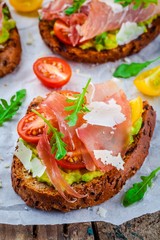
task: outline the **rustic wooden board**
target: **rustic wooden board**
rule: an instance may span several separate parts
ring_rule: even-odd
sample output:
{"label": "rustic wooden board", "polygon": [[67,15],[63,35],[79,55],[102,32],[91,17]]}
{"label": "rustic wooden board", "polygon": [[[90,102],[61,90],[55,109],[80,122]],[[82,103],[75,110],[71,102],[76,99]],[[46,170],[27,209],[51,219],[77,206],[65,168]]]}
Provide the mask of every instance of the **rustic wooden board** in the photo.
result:
{"label": "rustic wooden board", "polygon": [[6,225],[4,224],[0,225],[0,240],[160,240],[160,212],[155,212],[157,213],[149,214],[145,215],[127,222],[119,226],[114,225],[109,223],[99,222],[95,223],[95,222],[69,224],[59,225],[48,225],[44,226],[44,225],[25,226],[19,225],[20,226],[10,225]]}

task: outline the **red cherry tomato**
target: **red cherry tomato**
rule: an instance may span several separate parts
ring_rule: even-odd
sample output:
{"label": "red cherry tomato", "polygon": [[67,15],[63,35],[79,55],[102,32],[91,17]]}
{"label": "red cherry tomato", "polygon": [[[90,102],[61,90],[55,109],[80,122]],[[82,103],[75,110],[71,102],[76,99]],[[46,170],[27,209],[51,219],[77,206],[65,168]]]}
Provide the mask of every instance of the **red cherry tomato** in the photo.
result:
{"label": "red cherry tomato", "polygon": [[59,38],[59,40],[65,43],[65,44],[72,45],[72,44],[68,36],[70,33],[69,27],[62,21],[60,20],[56,20],[56,22],[54,24],[54,31],[55,35]]}
{"label": "red cherry tomato", "polygon": [[34,72],[38,78],[45,86],[53,88],[57,88],[62,86],[64,85],[70,80],[72,72],[70,67],[68,63],[62,59],[54,57],[43,57],[45,58],[40,58],[33,64],[33,68]]}
{"label": "red cherry tomato", "polygon": [[43,131],[45,125],[43,120],[38,116],[34,113],[31,112],[23,117],[19,122],[17,127],[17,131],[20,137],[26,141],[26,142],[33,143],[38,143],[39,140],[41,135],[42,135]]}
{"label": "red cherry tomato", "polygon": [[63,159],[61,160],[57,160],[58,165],[63,168],[66,169],[70,169],[74,170],[79,169],[83,169],[85,168],[85,164],[81,161],[83,160],[72,161],[74,162],[69,161],[69,159]]}

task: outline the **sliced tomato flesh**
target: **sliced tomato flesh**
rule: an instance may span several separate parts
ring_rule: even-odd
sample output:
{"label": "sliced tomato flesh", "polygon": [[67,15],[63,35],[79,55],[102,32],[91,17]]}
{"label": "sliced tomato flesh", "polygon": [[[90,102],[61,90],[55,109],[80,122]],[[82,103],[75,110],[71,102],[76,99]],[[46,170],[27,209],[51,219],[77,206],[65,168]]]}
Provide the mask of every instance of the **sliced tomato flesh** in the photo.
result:
{"label": "sliced tomato flesh", "polygon": [[54,24],[54,32],[58,39],[64,43],[70,45],[72,45],[71,41],[69,37],[70,32],[69,28],[66,23],[65,23],[61,20],[58,19]]}
{"label": "sliced tomato flesh", "polygon": [[53,88],[58,88],[66,84],[70,80],[72,73],[72,71],[70,65],[64,60],[59,58],[53,57],[45,57],[37,59],[33,65],[33,68],[34,72],[38,78],[45,86]]}
{"label": "sliced tomato flesh", "polygon": [[38,116],[34,113],[31,112],[23,117],[19,122],[17,127],[17,131],[20,137],[26,141],[26,142],[33,143],[38,143],[39,140],[43,132],[43,130],[45,126],[44,121]]}
{"label": "sliced tomato flesh", "polygon": [[76,170],[77,169],[84,169],[85,167],[85,165],[82,160],[77,160],[79,159],[75,160],[74,156],[73,158],[69,157],[70,158],[66,157],[64,158],[66,159],[58,160],[57,161],[58,165],[63,168],[66,169]]}

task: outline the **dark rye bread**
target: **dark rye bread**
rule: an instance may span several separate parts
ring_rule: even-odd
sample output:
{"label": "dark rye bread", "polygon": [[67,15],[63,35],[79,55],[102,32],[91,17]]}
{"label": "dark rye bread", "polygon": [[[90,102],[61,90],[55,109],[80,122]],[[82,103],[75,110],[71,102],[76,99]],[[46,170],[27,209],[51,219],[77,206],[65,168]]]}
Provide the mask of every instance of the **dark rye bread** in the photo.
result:
{"label": "dark rye bread", "polygon": [[[21,46],[20,37],[17,28],[15,27],[14,29],[10,30],[10,36],[8,40],[3,45],[2,43],[3,48],[0,48],[0,78],[12,72],[17,66],[20,62],[21,56]],[[5,3],[3,7],[7,7]],[[11,15],[10,16],[11,18]]]}
{"label": "dark rye bread", "polygon": [[[12,185],[16,193],[19,194],[28,206],[48,211],[55,209],[65,212],[75,209],[78,209],[92,206],[97,205],[109,199],[119,192],[125,183],[127,179],[134,175],[144,162],[145,158],[148,154],[151,139],[155,125],[156,114],[152,107],[146,102],[144,102],[143,122],[142,127],[139,133],[135,138],[135,142],[130,145],[126,151],[124,159],[125,163],[124,170],[118,171],[115,167],[109,172],[105,173],[103,176],[95,178],[91,181],[86,183],[85,182],[75,183],[72,186],[75,190],[81,194],[87,194],[87,197],[81,199],[77,199],[74,203],[70,203],[63,199],[63,197],[56,191],[54,187],[46,185],[48,184],[38,182],[23,166],[19,159],[15,155],[13,158],[11,173]],[[31,108],[37,108],[38,104],[42,101],[42,97],[37,97],[31,104],[28,109],[28,112],[30,112]],[[68,195],[68,199],[72,197]]]}
{"label": "dark rye bread", "polygon": [[157,19],[152,22],[152,26],[148,29],[148,31],[144,33],[136,39],[125,45],[119,46],[117,48],[109,50],[104,50],[100,52],[98,52],[94,49],[90,49],[82,50],[81,48],[77,47],[73,47],[65,44],[59,41],[57,37],[55,35],[51,35],[51,31],[53,31],[53,23],[48,21],[41,20],[39,23],[39,27],[41,36],[44,41],[50,48],[53,52],[57,53],[66,58],[73,61],[89,63],[102,63],[111,61],[112,62],[125,57],[136,53],[146,46],[151,42],[159,35],[160,31],[160,17],[157,18]]}

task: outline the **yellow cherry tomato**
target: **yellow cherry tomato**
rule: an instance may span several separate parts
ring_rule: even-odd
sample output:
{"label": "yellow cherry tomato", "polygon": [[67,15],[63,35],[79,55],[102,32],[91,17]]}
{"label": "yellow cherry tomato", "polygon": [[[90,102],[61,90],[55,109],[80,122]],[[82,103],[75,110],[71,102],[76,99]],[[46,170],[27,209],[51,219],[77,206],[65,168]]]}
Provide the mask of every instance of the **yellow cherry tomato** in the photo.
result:
{"label": "yellow cherry tomato", "polygon": [[138,90],[144,94],[150,96],[160,96],[160,66],[158,66],[154,68],[149,70],[142,73],[138,76],[135,78],[134,83]]}
{"label": "yellow cherry tomato", "polygon": [[41,7],[41,5],[43,1],[44,0],[9,0],[11,5],[18,11],[21,12],[31,12],[36,10]]}
{"label": "yellow cherry tomato", "polygon": [[132,127],[134,123],[141,117],[143,110],[143,103],[141,97],[138,97],[130,101],[131,110],[132,112],[131,116],[132,118],[131,117],[132,121]]}

